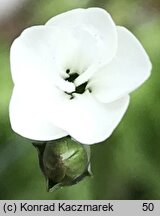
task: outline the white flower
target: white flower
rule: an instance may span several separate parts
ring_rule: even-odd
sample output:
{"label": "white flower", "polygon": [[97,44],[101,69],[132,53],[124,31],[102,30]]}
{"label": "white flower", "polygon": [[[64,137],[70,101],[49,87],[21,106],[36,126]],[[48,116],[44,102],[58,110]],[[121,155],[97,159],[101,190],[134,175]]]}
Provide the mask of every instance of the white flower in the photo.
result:
{"label": "white flower", "polygon": [[57,139],[69,135],[81,143],[88,144],[92,144],[100,142],[109,137],[122,118],[129,104],[129,98],[128,94],[138,87],[149,77],[151,69],[151,63],[145,51],[140,43],[133,34],[123,27],[116,26],[111,17],[105,10],[98,8],[91,8],[87,9],[76,9],[56,16],[51,19],[43,26],[34,26],[27,29],[15,40],[11,48],[11,68],[13,80],[15,84],[10,104],[10,118],[12,127],[14,131],[23,136],[31,139],[44,141]]}

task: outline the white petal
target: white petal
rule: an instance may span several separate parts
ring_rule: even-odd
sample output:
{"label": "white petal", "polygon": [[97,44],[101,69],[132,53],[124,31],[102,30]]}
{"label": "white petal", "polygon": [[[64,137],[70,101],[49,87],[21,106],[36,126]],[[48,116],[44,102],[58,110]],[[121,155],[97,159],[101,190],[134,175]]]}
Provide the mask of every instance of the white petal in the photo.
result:
{"label": "white petal", "polygon": [[129,93],[134,90],[142,84],[150,75],[151,67],[151,63],[148,56],[140,43],[131,32],[130,32],[125,28],[121,27],[117,27],[118,35],[118,50],[116,55],[114,59],[107,65],[98,72],[95,75],[90,82],[88,86],[92,89],[93,94],[102,102],[106,102],[107,103],[115,100]]}
{"label": "white petal", "polygon": [[[37,85],[36,87],[32,86],[21,86],[15,85],[13,93],[11,98],[10,107],[10,118],[12,129],[17,133],[27,138],[34,140],[44,141],[56,139],[63,137],[67,135],[67,133],[61,129],[60,129],[53,124],[47,117],[48,116],[47,111],[49,104],[48,96],[47,96],[45,91],[43,92]],[[46,87],[42,86],[41,86],[42,89]]]}
{"label": "white petal", "polygon": [[65,70],[60,63],[59,65],[59,61],[63,56],[59,54],[62,52],[62,47],[59,47],[59,45],[66,34],[66,31],[58,28],[42,26],[35,26],[27,29],[14,41],[11,47],[11,52],[10,56],[11,62],[11,67],[12,77],[15,84],[26,83],[34,84],[35,83],[50,83],[54,84],[58,87],[65,91],[71,92],[74,91],[75,87],[73,83],[66,82],[63,78]]}
{"label": "white petal", "polygon": [[87,9],[75,9],[61,14],[54,17],[49,20],[46,24],[47,25],[55,26],[56,25],[61,27],[70,28],[75,28],[82,29],[89,32],[89,33],[97,39],[100,50],[103,51],[103,55],[101,55],[102,61],[110,61],[113,57],[115,54],[117,46],[117,34],[115,25],[109,13],[107,13],[104,9],[98,8],[89,8]]}
{"label": "white petal", "polygon": [[97,44],[97,42],[95,38],[88,32],[82,29],[74,28],[65,29],[67,33],[68,31],[68,35],[65,34],[64,39],[60,41],[59,45],[58,45],[57,49],[59,49],[61,53],[61,55],[60,53],[61,59],[59,57],[59,60],[60,64],[64,65],[64,68],[69,69],[70,69],[70,73],[75,73],[81,74],[88,68],[96,62],[100,55],[98,52],[100,50]]}
{"label": "white petal", "polygon": [[54,68],[54,64],[50,64],[52,60],[54,63],[54,52],[52,57],[51,52],[51,48],[50,44],[49,37],[51,37],[51,33],[49,28],[44,28],[44,26],[35,26],[27,29],[14,41],[11,47],[11,52],[10,56],[11,60],[11,67],[12,75],[14,83],[20,83],[24,80],[33,82],[39,76],[40,81],[42,79],[40,78],[50,77],[47,79],[50,79],[51,75],[51,71],[56,68]]}
{"label": "white petal", "polygon": [[94,97],[88,92],[81,95],[79,94],[75,94],[75,98],[67,101],[63,101],[59,107],[55,109],[54,103],[51,109],[53,113],[52,118],[54,123],[59,127],[64,129],[70,135],[75,139],[81,143],[86,144],[92,144],[100,142],[104,140],[109,137],[122,118],[128,106],[129,100],[129,95],[113,103],[109,104],[103,104],[96,101]]}

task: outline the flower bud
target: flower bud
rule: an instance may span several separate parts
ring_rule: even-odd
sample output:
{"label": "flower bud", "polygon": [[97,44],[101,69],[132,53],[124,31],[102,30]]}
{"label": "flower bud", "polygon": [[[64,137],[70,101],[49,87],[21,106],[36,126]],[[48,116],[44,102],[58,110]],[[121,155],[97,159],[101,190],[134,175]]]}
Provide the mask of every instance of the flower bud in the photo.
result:
{"label": "flower bud", "polygon": [[72,139],[68,136],[63,138],[52,141],[41,143],[34,143],[33,145],[37,148],[39,155],[39,161],[40,167],[46,179],[47,183],[47,189],[48,191],[52,191],[59,187],[72,185],[77,183],[83,179],[84,177],[89,176],[91,175],[90,168],[90,147],[87,145],[83,145]]}

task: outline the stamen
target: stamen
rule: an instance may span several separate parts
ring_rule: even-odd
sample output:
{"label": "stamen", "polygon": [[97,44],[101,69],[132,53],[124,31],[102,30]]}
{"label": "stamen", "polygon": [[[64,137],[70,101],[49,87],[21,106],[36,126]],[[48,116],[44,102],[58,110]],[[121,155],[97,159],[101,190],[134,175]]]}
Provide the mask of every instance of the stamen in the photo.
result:
{"label": "stamen", "polygon": [[88,90],[91,94],[92,90],[91,87],[90,89],[89,87]]}
{"label": "stamen", "polygon": [[72,74],[67,78],[64,80],[71,82],[72,82],[80,75],[76,73],[74,73]]}
{"label": "stamen", "polygon": [[76,87],[75,92],[81,94],[83,94],[85,91],[86,87],[88,83],[89,82],[86,82],[80,85],[81,86]]}
{"label": "stamen", "polygon": [[[75,93],[79,94],[83,94],[85,92],[87,84],[88,84],[88,80],[87,82],[83,83],[80,85],[74,88],[76,89],[72,92],[64,92],[69,95],[70,95],[70,99],[73,99],[74,97],[73,93],[74,94]],[[71,83],[74,83],[75,79],[80,75],[78,73],[68,74],[70,73],[70,69],[68,69],[67,68],[66,73],[70,76],[64,80],[67,81]],[[91,92],[90,88],[89,91]]]}
{"label": "stamen", "polygon": [[67,69],[66,72],[68,75],[70,73],[70,69]]}

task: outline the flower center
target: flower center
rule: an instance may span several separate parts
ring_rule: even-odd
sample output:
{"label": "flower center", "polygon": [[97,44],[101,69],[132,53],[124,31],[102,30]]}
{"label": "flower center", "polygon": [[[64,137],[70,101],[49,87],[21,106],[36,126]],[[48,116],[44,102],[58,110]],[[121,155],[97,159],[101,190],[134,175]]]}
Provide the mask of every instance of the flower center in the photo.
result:
{"label": "flower center", "polygon": [[[85,92],[87,84],[88,84],[88,81],[78,86],[76,86],[75,91],[70,93],[66,92],[64,92],[72,97],[69,99],[73,99],[74,97],[73,93],[83,94]],[[68,74],[70,73],[70,69],[68,69],[67,68],[66,73],[70,76],[64,80],[74,83],[75,79],[80,75],[77,73]]]}

